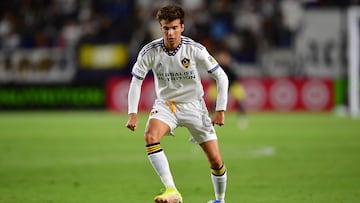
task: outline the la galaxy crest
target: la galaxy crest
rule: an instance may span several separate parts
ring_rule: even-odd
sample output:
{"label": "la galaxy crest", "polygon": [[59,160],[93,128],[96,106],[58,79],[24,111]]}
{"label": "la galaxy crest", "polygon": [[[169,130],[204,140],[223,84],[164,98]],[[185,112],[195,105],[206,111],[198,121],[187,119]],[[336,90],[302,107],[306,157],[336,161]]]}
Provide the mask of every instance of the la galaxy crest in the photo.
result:
{"label": "la galaxy crest", "polygon": [[181,60],[181,64],[182,64],[184,68],[188,68],[190,65],[190,59],[189,59],[185,57]]}

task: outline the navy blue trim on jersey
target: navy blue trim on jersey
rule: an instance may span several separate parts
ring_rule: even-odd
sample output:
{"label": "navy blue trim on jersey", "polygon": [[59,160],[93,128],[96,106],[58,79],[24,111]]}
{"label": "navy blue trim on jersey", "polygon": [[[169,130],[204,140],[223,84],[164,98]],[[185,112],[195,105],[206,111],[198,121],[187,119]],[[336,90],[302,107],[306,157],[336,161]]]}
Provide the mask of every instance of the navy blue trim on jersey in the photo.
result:
{"label": "navy blue trim on jersey", "polygon": [[169,56],[173,56],[176,55],[176,54],[179,50],[180,49],[182,44],[183,44],[183,42],[182,38],[179,44],[174,51],[169,51],[166,49],[164,39],[162,39],[161,44],[163,51],[169,55]]}
{"label": "navy blue trim on jersey", "polygon": [[219,67],[220,69],[220,65],[219,64],[217,65],[213,68],[208,71],[208,73],[212,73],[215,72]]}
{"label": "navy blue trim on jersey", "polygon": [[140,80],[144,80],[144,78],[137,75],[133,72],[131,72],[132,76]]}
{"label": "navy blue trim on jersey", "polygon": [[170,56],[174,56],[179,50],[183,44],[190,45],[200,49],[201,50],[205,49],[205,47],[199,43],[196,42],[190,38],[183,36],[181,36],[181,41],[174,51],[168,51],[165,46],[165,43],[163,38],[156,40],[155,40],[151,42],[146,45],[141,49],[140,54],[142,57],[149,51],[154,48],[161,47],[166,54]]}
{"label": "navy blue trim on jersey", "polygon": [[150,50],[157,47],[162,46],[162,41],[164,40],[157,40],[152,42],[151,42],[143,47],[140,53],[141,56],[143,56]]}
{"label": "navy blue trim on jersey", "polygon": [[182,39],[182,43],[185,44],[191,45],[195,47],[200,49],[201,50],[205,49],[205,47],[199,43],[198,43],[191,39],[187,37],[184,37],[183,35]]}

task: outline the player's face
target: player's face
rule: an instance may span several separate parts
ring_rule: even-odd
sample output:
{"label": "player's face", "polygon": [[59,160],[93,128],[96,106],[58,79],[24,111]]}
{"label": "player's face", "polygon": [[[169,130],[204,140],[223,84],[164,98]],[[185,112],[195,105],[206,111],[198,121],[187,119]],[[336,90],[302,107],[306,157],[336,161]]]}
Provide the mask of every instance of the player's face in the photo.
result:
{"label": "player's face", "polygon": [[184,25],[180,23],[180,19],[175,19],[177,20],[170,21],[162,20],[160,21],[161,31],[162,32],[165,43],[166,48],[170,50],[174,50],[180,43],[181,39],[181,35],[184,30]]}

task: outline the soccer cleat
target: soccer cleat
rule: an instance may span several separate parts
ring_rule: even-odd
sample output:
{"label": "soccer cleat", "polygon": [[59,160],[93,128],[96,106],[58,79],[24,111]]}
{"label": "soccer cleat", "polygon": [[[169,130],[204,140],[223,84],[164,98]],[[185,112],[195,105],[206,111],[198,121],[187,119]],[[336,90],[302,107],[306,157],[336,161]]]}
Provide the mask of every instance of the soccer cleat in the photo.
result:
{"label": "soccer cleat", "polygon": [[162,194],[158,195],[154,198],[154,201],[157,203],[182,203],[182,197],[181,195],[176,189],[172,188],[166,188],[164,192]]}
{"label": "soccer cleat", "polygon": [[211,200],[206,203],[225,203],[225,202],[218,200]]}

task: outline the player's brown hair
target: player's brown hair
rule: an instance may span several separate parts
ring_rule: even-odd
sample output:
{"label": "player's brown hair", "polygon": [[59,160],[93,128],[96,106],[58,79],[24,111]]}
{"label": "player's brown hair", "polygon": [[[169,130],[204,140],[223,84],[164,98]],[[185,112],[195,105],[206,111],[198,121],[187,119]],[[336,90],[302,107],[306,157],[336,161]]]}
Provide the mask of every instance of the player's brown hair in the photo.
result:
{"label": "player's brown hair", "polygon": [[180,23],[183,24],[184,24],[184,18],[185,14],[183,9],[180,6],[176,5],[170,5],[163,7],[157,11],[156,19],[160,22],[162,20],[168,21],[172,21],[178,19],[180,19]]}

